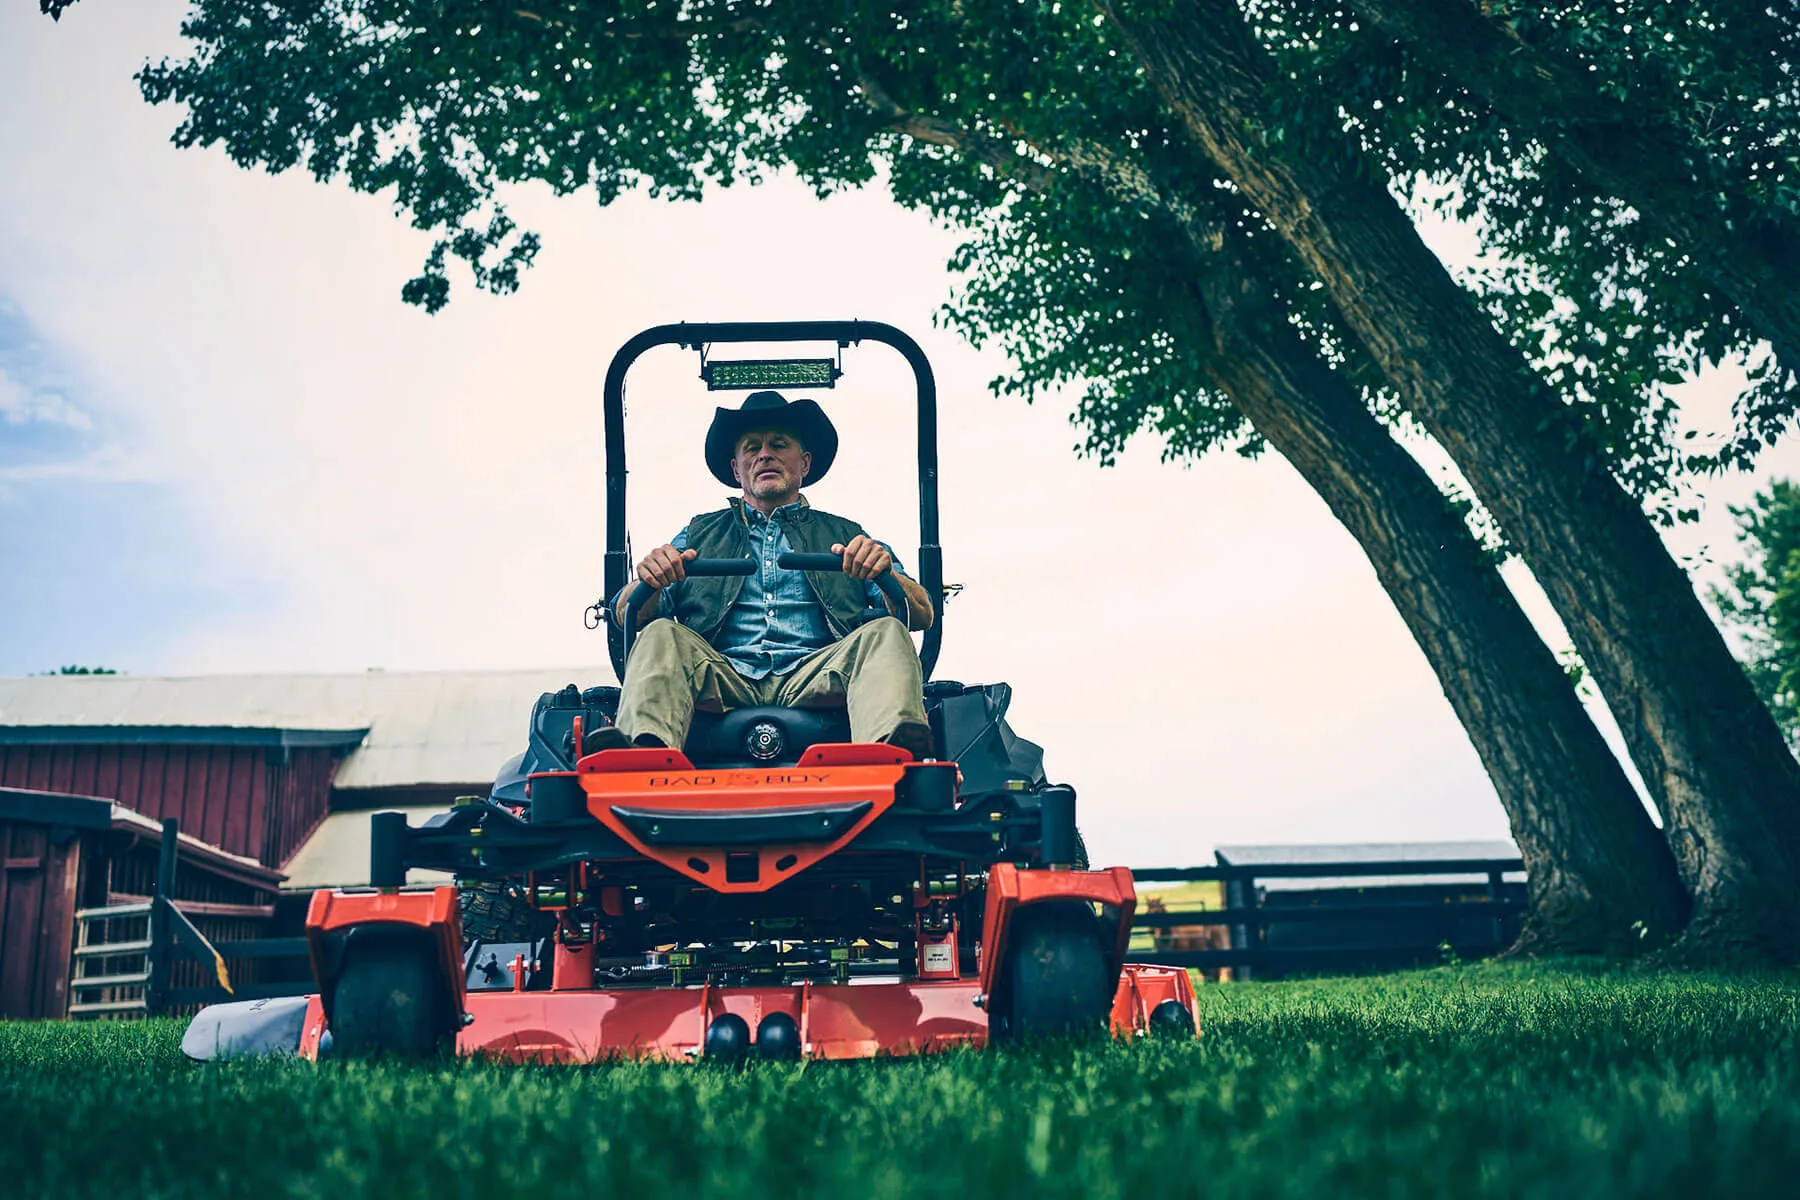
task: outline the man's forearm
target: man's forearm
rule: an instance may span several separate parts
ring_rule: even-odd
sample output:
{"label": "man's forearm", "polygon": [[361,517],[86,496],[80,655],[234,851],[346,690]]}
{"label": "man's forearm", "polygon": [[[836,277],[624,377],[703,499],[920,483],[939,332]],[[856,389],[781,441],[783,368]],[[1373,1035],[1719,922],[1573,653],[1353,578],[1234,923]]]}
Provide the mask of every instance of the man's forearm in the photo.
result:
{"label": "man's forearm", "polygon": [[898,571],[893,571],[894,576],[899,583],[907,598],[909,610],[909,627],[914,630],[925,630],[933,624],[935,617],[934,605],[922,585]]}
{"label": "man's forearm", "polygon": [[[620,592],[615,602],[614,611],[617,624],[623,629],[627,618],[628,599],[638,585],[635,580]],[[661,592],[659,592],[641,607],[637,617],[636,628],[640,630],[660,613]]]}

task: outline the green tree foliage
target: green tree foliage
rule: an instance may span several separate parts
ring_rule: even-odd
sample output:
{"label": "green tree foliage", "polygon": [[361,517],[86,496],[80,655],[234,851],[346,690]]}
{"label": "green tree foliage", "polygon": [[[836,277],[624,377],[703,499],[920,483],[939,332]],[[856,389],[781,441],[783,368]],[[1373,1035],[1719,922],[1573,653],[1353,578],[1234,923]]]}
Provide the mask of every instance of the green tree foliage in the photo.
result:
{"label": "green tree foliage", "polygon": [[1712,599],[1728,622],[1737,627],[1743,640],[1745,670],[1794,746],[1800,747],[1800,487],[1788,480],[1777,480],[1744,506],[1731,508],[1747,553],[1744,561],[1728,569],[1726,587],[1712,589]]}
{"label": "green tree foliage", "polygon": [[[145,96],[188,105],[179,143],[223,146],[241,165],[303,170],[391,198],[435,243],[403,297],[434,312],[449,300],[451,263],[461,262],[479,287],[510,292],[541,247],[506,211],[507,186],[531,180],[607,202],[632,187],[679,199],[792,166],[822,191],[861,184],[886,170],[897,196],[972,231],[958,263],[974,275],[951,319],[973,337],[998,339],[1023,359],[1024,375],[995,384],[1019,392],[1081,379],[1087,449],[1107,455],[1138,427],[1161,431],[1175,454],[1256,443],[1216,400],[1152,364],[1181,352],[1138,279],[1172,220],[1242,221],[1230,194],[1197,170],[1112,33],[1086,4],[1053,0],[943,0],[779,5],[766,0],[445,0],[427,5],[401,0],[199,0],[184,27],[195,54],[145,68]],[[1720,284],[1719,255],[1755,256],[1800,282],[1800,192],[1794,186],[1800,87],[1790,66],[1800,33],[1791,9],[1743,0],[1508,0],[1476,8],[1462,0],[1245,0],[1256,29],[1290,80],[1280,133],[1330,153],[1350,129],[1393,183],[1422,204],[1478,222],[1488,259],[1463,280],[1575,411],[1616,475],[1664,521],[1690,516],[1675,487],[1682,470],[1744,463],[1791,420],[1797,394],[1790,368],[1761,348],[1769,335]],[[1671,385],[1697,363],[1746,357],[1754,374],[1727,446],[1694,456],[1672,442]],[[1358,357],[1307,280],[1275,254],[1298,322],[1344,366]],[[1492,33],[1515,72],[1484,73],[1480,38],[1432,39],[1434,10]],[[1058,165],[1086,181],[1045,204],[1021,199],[1041,170]],[[1605,151],[1646,145],[1662,150],[1634,174]],[[1357,380],[1379,409],[1394,410],[1372,373]],[[1045,313],[1115,314],[1106,320],[1044,321]],[[54,17],[74,0],[39,0]]]}
{"label": "green tree foliage", "polygon": [[[1416,203],[1478,223],[1488,261],[1463,280],[1614,453],[1614,469],[1637,495],[1661,499],[1665,520],[1694,513],[1670,507],[1672,479],[1684,470],[1746,465],[1791,422],[1797,400],[1796,292],[1800,289],[1800,84],[1792,66],[1800,49],[1800,22],[1791,6],[1728,0],[1500,0],[1478,6],[1465,0],[1253,0],[1258,30],[1314,104],[1324,97]],[[1668,390],[1687,370],[1729,358],[1748,362],[1753,384],[1739,399],[1735,429],[1725,445],[1690,455],[1669,441],[1674,407]],[[1319,135],[1329,122],[1297,122],[1296,136]]]}
{"label": "green tree foliage", "polygon": [[[308,172],[386,196],[435,242],[403,297],[434,312],[450,299],[452,263],[462,263],[479,287],[510,292],[541,247],[506,211],[507,188],[528,181],[607,202],[633,187],[678,200],[791,166],[822,192],[886,176],[897,197],[971,232],[957,263],[971,275],[948,318],[974,338],[999,340],[1021,360],[1022,372],[995,385],[1030,396],[1046,386],[1081,381],[1086,448],[1109,456],[1138,428],[1160,431],[1173,454],[1258,445],[1231,410],[1196,385],[1154,293],[1169,272],[1156,244],[1207,227],[1260,225],[1190,154],[1109,27],[1085,4],[1040,0],[902,0],[878,5],[721,0],[552,0],[524,6],[480,0],[317,0],[276,6],[249,0],[199,0],[184,26],[193,56],[149,65],[140,78],[148,99],[186,104],[178,143],[223,146],[240,165]],[[1695,353],[1719,357],[1749,338],[1709,293],[1682,285],[1669,248],[1619,218],[1618,205],[1507,126],[1484,102],[1420,65],[1385,34],[1329,0],[1269,0],[1251,9],[1294,81],[1285,109],[1288,136],[1325,142],[1350,123],[1381,156],[1396,181],[1480,221],[1499,260],[1471,278],[1503,326],[1575,408],[1613,468],[1634,492],[1673,516],[1670,382]],[[1387,414],[1395,407],[1311,282],[1265,239],[1252,240],[1306,334]],[[1640,37],[1596,41],[1592,53],[1629,57]],[[1632,21],[1623,6],[1588,21],[1597,34]],[[1536,26],[1557,27],[1547,7]]]}

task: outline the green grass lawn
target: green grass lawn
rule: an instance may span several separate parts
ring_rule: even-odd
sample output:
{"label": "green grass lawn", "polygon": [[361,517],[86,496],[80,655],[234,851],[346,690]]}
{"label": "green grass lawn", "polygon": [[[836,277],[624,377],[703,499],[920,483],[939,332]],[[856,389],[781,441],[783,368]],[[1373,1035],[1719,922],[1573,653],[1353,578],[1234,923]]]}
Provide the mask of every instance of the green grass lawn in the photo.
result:
{"label": "green grass lawn", "polygon": [[423,1068],[267,1061],[197,1066],[178,1054],[179,1024],[0,1024],[0,1194],[23,1197],[298,1196],[346,1200],[361,1196],[734,1197],[995,1196],[1016,1193],[1094,1197],[1416,1195],[1613,1196],[1800,1193],[1800,978],[1612,973],[1575,967],[1473,965],[1361,980],[1205,986],[1202,1039],[1187,1044],[1094,1044],[910,1061],[749,1068],[737,1073],[689,1067],[512,1068],[473,1063]]}

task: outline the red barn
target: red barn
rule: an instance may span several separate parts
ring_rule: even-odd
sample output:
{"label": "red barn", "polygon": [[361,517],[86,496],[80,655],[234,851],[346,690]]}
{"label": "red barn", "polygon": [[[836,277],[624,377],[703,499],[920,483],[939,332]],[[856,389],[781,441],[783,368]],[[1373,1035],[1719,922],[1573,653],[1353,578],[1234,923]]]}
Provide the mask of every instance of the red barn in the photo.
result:
{"label": "red barn", "polygon": [[177,903],[212,937],[243,938],[274,934],[295,920],[312,888],[366,883],[368,813],[375,809],[410,808],[415,822],[461,795],[484,792],[502,762],[523,747],[530,706],[540,693],[600,679],[596,667],[570,670],[176,677],[58,676],[0,679],[0,1017],[81,1015],[133,1006],[131,986],[82,988],[82,979],[120,977],[70,970],[111,909],[133,909],[153,890],[161,819],[175,816],[182,832]]}

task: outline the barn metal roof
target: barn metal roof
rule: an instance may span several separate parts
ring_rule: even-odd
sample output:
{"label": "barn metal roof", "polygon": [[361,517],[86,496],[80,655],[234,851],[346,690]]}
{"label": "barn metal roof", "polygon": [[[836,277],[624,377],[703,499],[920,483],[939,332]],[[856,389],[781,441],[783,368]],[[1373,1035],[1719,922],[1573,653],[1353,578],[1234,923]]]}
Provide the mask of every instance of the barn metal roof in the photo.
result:
{"label": "barn metal roof", "polygon": [[57,676],[0,678],[0,742],[44,744],[105,741],[243,743],[282,746],[333,744],[354,747],[339,769],[334,785],[341,789],[487,784],[503,762],[523,748],[531,706],[539,694],[573,683],[587,686],[609,678],[603,667],[528,670],[190,676]]}

